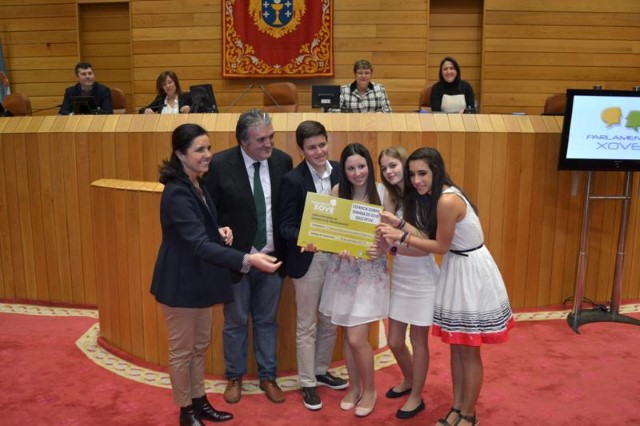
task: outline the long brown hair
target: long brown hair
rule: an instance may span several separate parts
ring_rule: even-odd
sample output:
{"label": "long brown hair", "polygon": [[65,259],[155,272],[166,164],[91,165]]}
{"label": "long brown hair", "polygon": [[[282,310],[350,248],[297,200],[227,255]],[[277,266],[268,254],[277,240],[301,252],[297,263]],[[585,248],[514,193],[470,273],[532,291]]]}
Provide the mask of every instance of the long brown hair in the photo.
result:
{"label": "long brown hair", "polygon": [[366,192],[369,204],[383,205],[382,204],[376,188],[373,163],[369,152],[365,146],[359,143],[353,143],[346,146],[342,151],[340,160],[341,168],[338,196],[345,199],[353,200],[354,192],[354,187],[347,177],[345,166],[346,161],[350,156],[359,155],[366,159],[368,170],[368,174]]}
{"label": "long brown hair", "polygon": [[161,97],[163,98],[167,95],[163,88],[163,85],[167,77],[170,77],[174,81],[176,88],[176,94],[179,95],[182,93],[180,85],[179,80],[175,72],[169,70],[160,73],[156,81],[156,85],[157,97]]}
{"label": "long brown hair", "polygon": [[[443,191],[444,186],[455,187],[459,190],[471,205],[475,212],[478,213],[477,208],[459,186],[454,183],[447,173],[441,154],[434,148],[424,147],[416,150],[408,157],[404,171],[405,181],[405,185],[408,189],[404,202],[404,219],[411,224],[415,226],[432,239],[436,238],[437,222],[437,205],[440,197]],[[431,194],[420,195],[411,183],[409,172],[409,166],[412,161],[423,161],[431,171],[432,175]]]}
{"label": "long brown hair", "polygon": [[[405,182],[405,187],[403,191],[395,185],[389,183],[382,172],[382,168],[380,167],[380,177],[397,211],[401,204],[402,204],[407,187]],[[406,167],[406,162],[408,154],[404,147],[398,146],[396,147],[391,147],[383,149],[380,153],[378,159],[378,163],[381,167],[381,161],[383,156],[387,156],[399,160],[403,167],[403,180],[404,178],[404,170]]]}

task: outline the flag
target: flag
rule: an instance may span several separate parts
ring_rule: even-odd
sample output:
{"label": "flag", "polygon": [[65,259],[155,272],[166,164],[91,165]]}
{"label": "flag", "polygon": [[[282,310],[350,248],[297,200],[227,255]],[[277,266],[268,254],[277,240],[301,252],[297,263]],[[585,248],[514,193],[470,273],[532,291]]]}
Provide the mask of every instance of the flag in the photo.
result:
{"label": "flag", "polygon": [[11,93],[4,59],[2,42],[0,39],[0,102],[2,102],[3,98],[7,95]]}
{"label": "flag", "polygon": [[223,34],[223,77],[333,77],[333,39],[332,35],[333,4],[332,0],[222,0]]}

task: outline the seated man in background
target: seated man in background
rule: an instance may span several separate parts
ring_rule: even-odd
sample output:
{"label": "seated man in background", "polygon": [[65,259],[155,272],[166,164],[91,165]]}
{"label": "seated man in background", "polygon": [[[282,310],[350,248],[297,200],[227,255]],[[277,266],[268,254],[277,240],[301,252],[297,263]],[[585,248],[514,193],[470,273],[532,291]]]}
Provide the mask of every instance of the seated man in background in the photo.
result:
{"label": "seated man in background", "polygon": [[112,114],[113,110],[112,105],[111,92],[109,88],[96,82],[94,72],[90,63],[81,62],[75,65],[75,71],[77,83],[73,86],[66,88],[63,103],[59,111],[59,115],[68,115],[73,113],[73,105],[72,98],[78,96],[89,96],[94,98],[96,107],[95,113],[102,114]]}

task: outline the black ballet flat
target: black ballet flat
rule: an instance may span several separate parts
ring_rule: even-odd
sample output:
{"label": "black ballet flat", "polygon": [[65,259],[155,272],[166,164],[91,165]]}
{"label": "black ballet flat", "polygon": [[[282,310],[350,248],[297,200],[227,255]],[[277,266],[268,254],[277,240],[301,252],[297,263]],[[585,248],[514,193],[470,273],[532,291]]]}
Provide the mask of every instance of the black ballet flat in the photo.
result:
{"label": "black ballet flat", "polygon": [[387,392],[385,395],[388,398],[395,399],[393,398],[398,398],[411,393],[412,389],[410,388],[400,392],[396,392],[392,386]]}
{"label": "black ballet flat", "polygon": [[422,411],[427,407],[422,399],[420,403],[415,409],[408,411],[401,410],[399,409],[396,413],[396,417],[400,419],[409,419],[413,417]]}

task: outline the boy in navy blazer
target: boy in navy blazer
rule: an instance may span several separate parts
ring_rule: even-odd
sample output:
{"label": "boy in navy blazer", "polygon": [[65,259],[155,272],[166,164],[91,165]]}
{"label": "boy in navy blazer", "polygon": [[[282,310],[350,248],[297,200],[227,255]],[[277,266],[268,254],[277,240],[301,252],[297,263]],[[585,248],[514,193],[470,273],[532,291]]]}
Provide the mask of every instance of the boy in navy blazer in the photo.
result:
{"label": "boy in navy blazer", "polygon": [[307,193],[312,192],[329,195],[333,186],[339,182],[340,166],[338,162],[328,160],[329,151],[328,138],[325,127],[317,121],[303,121],[296,130],[296,141],[304,159],[299,165],[284,176],[282,180],[280,203],[280,229],[287,246],[286,257],[286,272],[292,279],[295,291],[297,313],[296,330],[297,365],[304,406],[311,410],[319,410],[323,406],[317,390],[319,384],[335,389],[345,389],[348,385],[346,380],[332,375],[328,370],[334,348],[336,336],[336,327],[329,318],[318,311],[327,266],[330,254],[320,252],[312,245],[301,249],[297,243]]}

